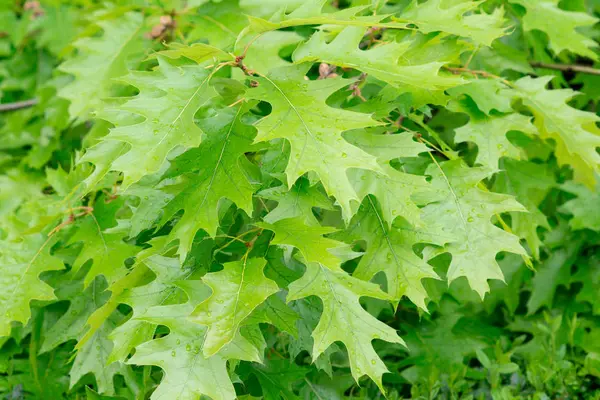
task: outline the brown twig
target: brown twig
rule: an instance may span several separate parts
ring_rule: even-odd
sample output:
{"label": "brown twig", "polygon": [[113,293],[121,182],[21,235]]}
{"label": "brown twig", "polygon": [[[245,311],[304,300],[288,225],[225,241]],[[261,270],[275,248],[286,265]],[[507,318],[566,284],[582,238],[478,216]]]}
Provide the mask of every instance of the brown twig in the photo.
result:
{"label": "brown twig", "polygon": [[600,70],[592,67],[579,65],[559,64],[536,62],[533,61],[529,63],[532,67],[550,69],[557,70],[565,72],[578,72],[586,74],[595,75],[600,75]]}
{"label": "brown twig", "polygon": [[239,68],[243,71],[245,75],[249,76],[253,76],[254,72],[247,67],[243,62],[244,58],[245,58],[245,54],[241,54],[243,55],[237,56],[235,58],[235,66]]}
{"label": "brown twig", "polygon": [[367,101],[367,99],[362,95],[361,86],[365,81],[367,77],[367,73],[362,73],[359,77],[354,83],[350,85],[349,90],[352,91],[352,96],[357,97],[363,101]]}
{"label": "brown twig", "polygon": [[36,105],[39,101],[36,99],[30,99],[28,100],[4,104],[0,104],[0,112],[7,112],[29,107]]}
{"label": "brown twig", "polygon": [[[68,210],[69,214],[68,218],[53,229],[49,232],[48,237],[52,236],[67,226],[72,224],[79,218],[89,215],[91,215],[94,210],[93,207],[87,206],[80,206],[78,207],[74,207]],[[75,215],[74,211],[77,210],[81,210],[83,211]]]}

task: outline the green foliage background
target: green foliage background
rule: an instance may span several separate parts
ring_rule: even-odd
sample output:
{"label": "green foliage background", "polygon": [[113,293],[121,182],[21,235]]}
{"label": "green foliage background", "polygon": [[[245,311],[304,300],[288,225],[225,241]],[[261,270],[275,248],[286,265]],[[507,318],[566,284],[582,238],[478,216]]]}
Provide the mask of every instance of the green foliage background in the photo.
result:
{"label": "green foliage background", "polygon": [[600,399],[600,223],[598,103],[600,96],[598,49],[600,2],[596,0],[213,0],[50,0],[40,1],[0,0],[0,399],[287,399]]}

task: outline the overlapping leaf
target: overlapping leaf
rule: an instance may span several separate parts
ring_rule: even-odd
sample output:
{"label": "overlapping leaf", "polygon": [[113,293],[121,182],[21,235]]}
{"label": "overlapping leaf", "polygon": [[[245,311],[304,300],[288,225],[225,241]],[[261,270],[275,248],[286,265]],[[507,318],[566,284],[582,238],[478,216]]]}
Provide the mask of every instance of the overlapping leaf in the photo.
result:
{"label": "overlapping leaf", "polygon": [[214,117],[205,119],[201,125],[206,135],[203,143],[197,148],[191,150],[174,159],[170,169],[167,173],[167,177],[185,174],[186,187],[166,205],[163,223],[167,221],[180,209],[184,209],[184,215],[171,234],[171,239],[179,239],[182,260],[189,250],[194,236],[200,228],[214,235],[219,225],[219,202],[225,198],[231,200],[240,208],[251,214],[253,188],[241,164],[244,153],[250,151],[255,130],[240,120],[247,109],[244,105],[233,108],[220,109]]}
{"label": "overlapping leaf", "polygon": [[559,8],[559,0],[510,0],[510,2],[523,6],[526,10],[526,14],[523,18],[522,22],[524,30],[528,31],[533,30],[538,30],[543,32],[548,35],[550,48],[558,54],[565,50],[584,56],[595,59],[597,58],[596,54],[591,47],[597,47],[597,43],[593,40],[578,32],[577,28],[594,25],[598,19],[586,13],[569,11]]}
{"label": "overlapping leaf", "polygon": [[291,145],[291,155],[286,170],[288,187],[291,187],[298,178],[308,171],[313,171],[317,173],[327,192],[335,197],[347,219],[352,215],[350,203],[358,198],[346,174],[348,168],[360,168],[381,171],[373,157],[345,141],[341,135],[343,131],[377,125],[377,122],[367,115],[330,107],[326,103],[327,98],[334,92],[350,84],[351,80],[338,79],[312,81],[303,79],[309,66],[304,65],[285,67],[273,71],[270,75],[257,78],[260,86],[249,91],[246,97],[269,102],[273,108],[272,113],[257,123],[258,133],[255,141],[263,141],[281,138],[288,140]]}
{"label": "overlapping leaf", "polygon": [[426,172],[432,176],[432,190],[418,194],[419,200],[429,204],[422,209],[422,219],[425,228],[419,233],[424,235],[422,240],[445,246],[444,249],[453,256],[447,275],[449,282],[461,276],[466,277],[470,285],[482,298],[489,290],[488,279],[504,279],[496,260],[497,253],[504,251],[526,255],[525,251],[519,243],[518,237],[491,224],[492,217],[497,214],[512,211],[526,212],[525,208],[510,196],[482,191],[477,186],[480,181],[490,176],[492,171],[484,168],[467,168],[460,159],[430,166]]}
{"label": "overlapping leaf", "polygon": [[400,21],[406,21],[417,26],[425,33],[440,31],[469,38],[478,43],[490,46],[494,40],[504,35],[506,31],[506,26],[502,8],[496,8],[491,15],[484,12],[476,13],[472,12],[483,2],[468,0],[432,0],[425,2],[420,2],[413,0],[408,7],[403,10],[396,19]]}
{"label": "overlapping leaf", "polygon": [[[178,146],[193,147],[200,145],[203,132],[194,124],[193,117],[199,108],[216,94],[209,84],[210,70],[196,65],[176,66],[173,62],[159,56],[159,68],[151,72],[133,71],[121,80],[138,88],[141,92],[136,96],[128,100],[115,110],[104,110],[103,117],[116,125],[98,146],[103,150],[115,146],[114,142],[126,143],[130,146],[126,151],[119,149],[111,164],[110,169],[124,172],[124,188],[138,181],[144,176],[158,171],[171,150]],[[123,125],[121,121],[133,114],[144,119],[132,124]],[[101,152],[94,160],[86,159],[93,162],[98,158],[103,159],[109,158],[107,153]]]}
{"label": "overlapping leaf", "polygon": [[515,85],[524,104],[530,108],[535,117],[535,123],[542,137],[552,139],[556,142],[556,157],[561,165],[568,164],[573,168],[576,180],[590,187],[594,187],[596,181],[595,174],[599,171],[600,159],[597,149],[600,145],[600,131],[596,125],[599,118],[595,114],[575,109],[566,104],[577,93],[569,89],[553,90],[547,90],[545,87],[552,77],[533,78],[525,77],[517,81]]}

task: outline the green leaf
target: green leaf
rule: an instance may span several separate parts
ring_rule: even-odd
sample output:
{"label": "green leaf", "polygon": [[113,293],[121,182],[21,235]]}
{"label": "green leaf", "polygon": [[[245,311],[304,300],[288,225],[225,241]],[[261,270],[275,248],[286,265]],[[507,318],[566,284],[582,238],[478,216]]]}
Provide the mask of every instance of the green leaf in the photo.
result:
{"label": "green leaf", "polygon": [[261,385],[263,399],[268,400],[278,400],[282,398],[289,400],[299,399],[292,389],[292,385],[302,379],[307,374],[307,369],[296,365],[289,360],[270,360],[264,365],[257,365],[253,364],[252,367],[247,369],[247,375],[251,374],[255,375]]}
{"label": "green leaf", "polygon": [[494,40],[504,35],[507,30],[502,8],[496,8],[491,15],[482,11],[478,13],[472,12],[480,6],[481,1],[463,0],[432,0],[420,3],[416,0],[412,0],[409,6],[400,13],[396,20],[410,23],[416,25],[422,32],[427,33],[439,31],[470,38],[476,43],[490,46]]}
{"label": "green leaf", "polygon": [[53,300],[55,296],[51,287],[38,278],[42,272],[64,269],[63,261],[49,253],[55,239],[51,238],[47,239],[41,234],[23,236],[19,242],[12,242],[0,240],[0,286],[2,290],[0,296],[0,307],[3,311],[0,315],[0,337],[9,335],[12,321],[26,323],[31,316],[30,304],[31,300]]}
{"label": "green leaf", "polygon": [[426,190],[428,186],[426,179],[420,176],[408,174],[398,171],[386,165],[384,168],[386,175],[377,174],[370,171],[354,169],[349,175],[359,195],[363,199],[370,194],[374,195],[377,199],[382,208],[382,212],[381,216],[386,225],[392,224],[396,217],[401,216],[414,225],[417,226],[421,224],[420,217],[420,210],[411,198],[412,194],[419,191]]}
{"label": "green leaf", "polygon": [[518,201],[528,209],[529,213],[511,213],[512,227],[514,233],[520,237],[526,240],[533,255],[537,260],[540,256],[539,248],[542,244],[537,231],[539,226],[550,230],[550,226],[546,217],[538,207],[555,184],[550,168],[543,164],[536,164],[532,162],[514,160],[507,158],[500,163],[502,170],[498,172],[494,188],[497,191],[515,196]]}
{"label": "green leaf", "polygon": [[355,27],[347,27],[332,40],[328,41],[328,33],[324,31],[319,31],[313,34],[308,42],[299,47],[294,53],[294,62],[320,61],[346,68],[355,68],[376,78],[409,92],[414,90],[429,91],[441,91],[462,84],[463,80],[459,77],[451,75],[444,76],[439,73],[445,62],[413,63],[405,54],[412,44],[409,39],[399,43],[389,43],[366,50],[361,50],[359,46],[366,32],[365,28]]}
{"label": "green leaf", "polygon": [[352,276],[367,281],[371,279],[381,271],[386,275],[387,290],[396,307],[402,296],[407,296],[411,301],[424,310],[427,309],[425,302],[428,295],[420,280],[427,278],[440,279],[432,267],[414,253],[413,248],[419,238],[411,232],[412,227],[404,222],[403,229],[398,229],[385,223],[381,213],[373,197],[369,196],[365,200],[359,211],[350,224],[347,230],[343,235],[352,240],[365,240],[367,244],[367,249]]}
{"label": "green leaf", "polygon": [[102,207],[105,199],[101,198],[97,203],[94,213],[84,219],[73,236],[69,239],[69,244],[82,243],[82,250],[74,261],[72,267],[75,272],[79,271],[87,261],[92,261],[92,266],[85,277],[84,282],[85,288],[99,275],[103,275],[108,282],[109,286],[127,274],[127,269],[124,261],[135,255],[140,249],[123,241],[127,235],[127,231],[118,226],[110,226],[116,224],[114,217],[115,212],[120,208],[122,202],[118,201],[108,206]]}
{"label": "green leaf", "polygon": [[367,130],[355,130],[346,133],[344,136],[347,141],[372,155],[376,156],[380,163],[386,163],[392,160],[403,157],[416,157],[420,154],[430,151],[428,147],[421,143],[413,139],[413,135],[407,132],[393,134],[389,134],[385,131],[380,133]]}
{"label": "green leaf", "polygon": [[317,262],[331,269],[338,269],[342,260],[334,249],[347,246],[343,243],[322,236],[337,231],[333,228],[317,226],[307,226],[304,222],[304,218],[298,217],[276,221],[274,224],[260,223],[255,224],[259,227],[273,231],[276,235],[270,243],[276,245],[289,245],[297,248],[308,262]]}
{"label": "green leaf", "polygon": [[453,256],[447,275],[450,282],[464,275],[471,286],[482,298],[489,290],[488,279],[503,279],[502,273],[496,261],[497,252],[505,251],[525,255],[525,251],[519,243],[518,237],[494,226],[490,220],[496,214],[512,211],[524,212],[527,210],[511,196],[483,191],[477,187],[480,181],[490,176],[493,171],[483,168],[467,168],[460,159],[430,166],[426,173],[432,176],[432,190],[417,195],[419,199],[427,204],[422,210],[423,228],[416,230],[423,236],[422,240],[444,246],[444,250]]}
{"label": "green leaf", "polygon": [[209,286],[212,291],[212,295],[196,307],[190,317],[193,322],[207,326],[207,332],[204,340],[203,353],[206,358],[215,355],[222,347],[231,342],[238,333],[240,325],[251,314],[253,310],[261,304],[271,295],[277,292],[279,288],[275,282],[265,277],[263,270],[267,260],[257,258],[245,259],[225,264],[223,270],[205,275],[202,279],[205,284]]}
{"label": "green leaf", "polygon": [[577,196],[577,198],[568,201],[561,206],[561,211],[571,214],[574,217],[568,222],[573,230],[588,229],[600,231],[600,213],[598,207],[600,203],[600,196],[598,192],[594,192],[583,186],[569,182],[561,186],[561,189]]}
{"label": "green leaf", "polygon": [[578,264],[578,272],[572,277],[573,281],[582,283],[582,288],[576,297],[577,301],[585,301],[592,305],[593,314],[597,315],[600,314],[600,305],[597,300],[600,287],[600,268],[598,268],[598,259],[597,258],[592,258],[586,262]]}
{"label": "green leaf", "polygon": [[273,69],[279,68],[289,64],[289,61],[283,59],[280,54],[282,50],[289,47],[293,48],[296,45],[301,42],[303,38],[295,32],[285,31],[271,31],[264,34],[257,38],[252,42],[244,43],[245,47],[241,47],[243,43],[238,43],[239,49],[245,49],[249,45],[248,49],[245,54],[244,63],[251,70],[266,73]]}
{"label": "green leaf", "polygon": [[286,170],[288,187],[292,186],[296,180],[306,172],[313,171],[319,176],[327,193],[333,195],[342,208],[345,218],[349,219],[352,213],[350,205],[352,200],[359,200],[346,174],[348,168],[359,168],[380,171],[375,158],[345,141],[341,135],[343,131],[377,125],[377,122],[367,115],[330,107],[326,103],[327,98],[334,92],[350,84],[350,80],[334,79],[312,81],[303,79],[309,65],[305,64],[273,70],[270,75],[257,78],[259,86],[248,91],[247,98],[262,100],[270,103],[273,107],[272,112],[257,123],[258,133],[255,141],[264,141],[283,138],[290,142],[291,148],[290,158]]}
{"label": "green leaf", "polygon": [[524,7],[527,11],[522,20],[522,26],[525,31],[538,30],[543,32],[548,35],[549,41],[549,46],[557,55],[566,50],[593,59],[597,59],[597,54],[590,48],[599,46],[595,41],[578,32],[578,28],[593,25],[599,20],[588,14],[580,12],[571,12],[558,8],[559,0],[508,0],[512,3],[516,3]]}
{"label": "green leaf", "polygon": [[455,130],[455,142],[464,142],[468,141],[477,144],[478,150],[476,162],[491,169],[498,169],[500,157],[520,158],[520,151],[507,139],[507,133],[511,131],[518,131],[532,135],[537,134],[537,129],[531,122],[531,118],[520,114],[513,113],[500,116],[480,116],[472,115],[469,123]]}
{"label": "green leaf", "polygon": [[504,113],[512,112],[511,102],[513,95],[510,91],[506,90],[507,86],[497,79],[479,79],[458,87],[449,89],[448,92],[453,96],[457,98],[462,95],[468,96],[476,103],[479,110],[488,115],[494,110]]}
{"label": "green leaf", "polygon": [[200,229],[206,230],[211,236],[215,236],[219,223],[219,202],[226,198],[233,201],[238,207],[251,214],[252,210],[252,196],[254,189],[243,168],[240,160],[250,149],[255,130],[240,120],[247,108],[243,106],[220,109],[215,116],[204,120],[201,126],[206,135],[202,144],[172,160],[170,169],[166,172],[166,177],[185,176],[186,187],[166,205],[162,223],[168,222],[181,208],[185,211],[183,216],[169,236],[172,240],[179,239],[181,260],[185,259],[196,233]]}
{"label": "green leaf", "polygon": [[103,324],[101,329],[96,332],[86,344],[79,349],[70,372],[70,387],[73,388],[85,374],[92,373],[95,377],[99,393],[111,395],[115,394],[115,391],[113,379],[116,374],[124,375],[125,365],[119,362],[107,363],[107,358],[112,349],[112,342],[108,339],[108,335],[115,327],[123,316],[117,312]]}
{"label": "green leaf", "polygon": [[69,112],[73,118],[86,118],[90,112],[99,108],[102,99],[111,95],[111,88],[114,84],[112,79],[126,74],[129,59],[141,59],[143,41],[141,35],[143,24],[143,15],[133,12],[128,12],[117,18],[111,19],[101,19],[95,24],[103,30],[103,35],[99,37],[85,37],[77,40],[73,45],[79,53],[74,57],[69,59],[59,66],[60,70],[74,76],[74,81],[59,91],[59,96],[63,97],[70,101]]}
{"label": "green leaf", "polygon": [[[178,146],[193,147],[200,145],[202,132],[194,123],[193,117],[199,108],[214,96],[215,92],[209,84],[211,71],[197,65],[176,66],[173,62],[159,56],[159,68],[151,72],[132,71],[120,80],[139,89],[138,95],[126,101],[116,109],[105,109],[101,116],[116,125],[98,146],[111,146],[115,141],[128,144],[128,150],[117,152],[117,156],[111,163],[111,169],[123,172],[124,176],[123,188],[125,188],[138,181],[144,176],[158,171],[171,150]],[[123,119],[131,119],[130,115],[137,115],[136,123],[122,124]],[[106,154],[99,154],[102,158],[107,159]],[[87,161],[96,162],[88,157]],[[139,117],[144,118],[140,123]]]}
{"label": "green leaf", "polygon": [[[390,23],[387,24],[379,22],[386,18],[386,15],[376,15],[366,16],[358,15],[361,11],[366,10],[364,6],[353,7],[333,12],[322,12],[328,0],[308,0],[301,3],[292,2],[291,6],[295,8],[290,13],[285,4],[282,4],[275,14],[268,20],[259,17],[249,16],[249,26],[245,31],[257,34],[273,30],[302,25],[318,25],[322,24],[343,25],[367,27],[372,25],[385,26],[393,28],[404,28],[406,24]],[[274,8],[270,3],[269,8]]]}
{"label": "green leaf", "polygon": [[334,209],[329,198],[321,191],[317,185],[311,186],[307,179],[300,178],[290,190],[283,186],[266,189],[258,193],[260,197],[278,202],[277,207],[270,211],[263,219],[266,223],[273,224],[284,219],[302,217],[307,225],[316,226],[320,225],[313,213],[313,207],[329,210]]}
{"label": "green leaf", "polygon": [[60,301],[69,300],[69,307],[59,320],[46,332],[44,341],[40,349],[40,353],[44,353],[54,349],[57,346],[70,340],[77,340],[82,336],[88,317],[109,298],[108,293],[104,291],[106,287],[106,283],[100,278],[96,278],[84,291],[83,286],[83,279],[69,281],[65,279],[60,287],[56,289],[56,296]]}
{"label": "green leaf", "polygon": [[539,268],[537,273],[532,280],[532,284],[531,295],[527,303],[527,309],[528,315],[532,315],[540,308],[545,306],[550,310],[553,306],[553,301],[556,290],[559,285],[568,285],[570,278],[570,270],[576,258],[581,245],[581,241],[572,240],[564,249],[555,249],[550,256]]}
{"label": "green leaf", "polygon": [[514,83],[525,105],[530,108],[535,117],[535,124],[543,138],[552,139],[557,143],[555,153],[560,165],[568,164],[573,168],[576,180],[592,188],[595,184],[595,175],[599,170],[600,156],[596,150],[600,145],[600,130],[595,124],[600,118],[593,113],[576,110],[565,103],[578,93],[569,89],[553,90],[548,90],[544,87],[553,77],[544,77],[535,79],[530,77],[524,77]]}
{"label": "green leaf", "polygon": [[[198,281],[182,281],[177,284],[188,296],[188,303],[151,307],[140,318],[144,321],[169,327],[170,333],[166,336],[152,340],[137,347],[135,355],[129,360],[127,364],[159,366],[165,373],[162,381],[152,395],[153,400],[167,398],[178,400],[193,400],[205,394],[215,400],[232,400],[236,398],[235,390],[228,374],[226,364],[228,359],[239,359],[260,362],[260,356],[252,344],[239,335],[216,355],[205,359],[202,353],[207,328],[186,319],[198,305],[210,295],[210,289]],[[205,379],[208,375],[212,379]]]}
{"label": "green leaf", "polygon": [[117,327],[111,332],[110,337],[114,345],[108,358],[108,362],[125,360],[133,348],[152,339],[156,326],[151,323],[138,319],[152,307],[178,302],[183,292],[176,285],[176,281],[185,279],[195,271],[188,268],[180,268],[179,262],[175,259],[156,255],[147,258],[142,262],[157,276],[150,283],[129,289],[124,290],[112,299],[116,302],[129,305],[132,309],[132,314],[129,320]]}
{"label": "green leaf", "polygon": [[323,311],[320,321],[313,333],[314,342],[313,355],[313,361],[336,341],[342,342],[348,350],[350,365],[353,377],[357,380],[364,375],[368,375],[383,392],[382,375],[388,371],[385,365],[374,350],[371,343],[375,338],[392,343],[404,343],[393,329],[379,321],[362,308],[359,302],[360,297],[366,296],[384,300],[390,300],[389,296],[380,290],[378,286],[352,277],[340,269],[330,269],[318,263],[308,263],[304,274],[301,278],[290,285],[287,301],[295,300],[310,296],[317,296],[323,301]]}
{"label": "green leaf", "polygon": [[286,332],[295,337],[298,337],[298,331],[296,323],[300,317],[296,312],[287,306],[283,300],[282,300],[275,294],[269,297],[253,311],[251,315],[246,318],[243,322],[244,325],[255,325],[259,323],[267,323],[273,325],[283,332]]}

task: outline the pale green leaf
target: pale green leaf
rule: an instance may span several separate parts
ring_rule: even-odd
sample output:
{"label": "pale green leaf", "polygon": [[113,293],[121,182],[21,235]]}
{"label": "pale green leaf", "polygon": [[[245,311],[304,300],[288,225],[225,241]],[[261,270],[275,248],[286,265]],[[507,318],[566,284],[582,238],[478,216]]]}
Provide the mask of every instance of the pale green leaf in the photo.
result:
{"label": "pale green leaf", "polygon": [[333,250],[342,247],[347,247],[344,243],[339,242],[335,240],[323,237],[323,235],[332,233],[337,230],[333,228],[317,226],[310,226],[306,225],[302,217],[297,217],[277,221],[273,224],[261,223],[255,224],[259,227],[273,231],[276,235],[270,243],[276,245],[287,245],[295,247],[301,252],[304,258],[309,262],[319,263],[333,270],[339,270],[342,259],[336,255]]}
{"label": "pale green leaf", "polygon": [[479,44],[490,46],[494,40],[504,35],[507,30],[502,8],[496,8],[490,15],[483,12],[475,13],[482,1],[462,0],[431,0],[424,2],[412,1],[409,6],[400,13],[396,20],[413,24],[425,33],[436,32],[440,31],[469,38]]}
{"label": "pale green leaf", "polygon": [[341,270],[332,270],[317,263],[308,263],[304,276],[289,286],[288,302],[310,296],[317,296],[323,301],[323,311],[319,323],[313,332],[314,343],[313,356],[313,361],[337,340],[341,342],[347,347],[352,374],[356,381],[363,375],[368,375],[383,391],[382,380],[382,375],[388,371],[385,365],[374,350],[371,343],[375,339],[382,340],[393,343],[404,343],[395,330],[379,321],[362,308],[358,299],[364,296],[386,300],[390,300],[389,296],[380,290],[377,285],[354,278]]}
{"label": "pale green leaf", "polygon": [[347,68],[354,68],[390,84],[401,88],[405,91],[441,91],[462,84],[463,80],[458,76],[440,74],[440,69],[446,63],[442,62],[413,63],[405,54],[413,43],[409,40],[405,40],[399,43],[394,42],[385,44],[366,50],[361,50],[359,46],[366,31],[363,27],[347,27],[332,40],[328,41],[328,34],[324,31],[319,31],[313,34],[308,42],[299,47],[294,53],[295,62],[319,61]]}
{"label": "pale green leaf", "polygon": [[596,182],[595,174],[600,171],[600,154],[596,151],[600,144],[600,129],[595,125],[600,118],[593,113],[575,109],[565,103],[578,93],[570,89],[548,90],[544,88],[553,77],[544,77],[538,78],[524,77],[514,83],[525,105],[530,108],[535,117],[534,122],[543,138],[555,140],[556,144],[555,154],[560,165],[568,164],[573,168],[576,180],[593,189]]}
{"label": "pale green leaf", "polygon": [[96,23],[103,31],[103,35],[99,37],[85,37],[77,40],[73,45],[79,53],[74,57],[69,59],[59,66],[60,70],[74,76],[74,81],[60,90],[58,94],[70,101],[69,112],[73,118],[84,118],[100,106],[103,98],[111,95],[111,88],[114,84],[112,79],[126,74],[128,61],[132,57],[138,60],[142,58],[142,39],[143,15],[133,12],[128,12],[120,17],[113,19],[101,19]]}
{"label": "pale green leaf", "polygon": [[453,256],[447,275],[450,282],[462,276],[466,277],[470,285],[482,298],[489,290],[488,279],[503,280],[503,276],[496,260],[497,253],[504,251],[525,255],[525,251],[519,243],[518,237],[495,226],[491,222],[492,217],[496,214],[512,211],[526,212],[526,209],[511,196],[483,191],[476,186],[494,172],[484,168],[469,168],[460,160],[444,162],[441,167],[436,164],[429,167],[426,173],[432,176],[432,190],[418,195],[420,200],[429,204],[422,209],[423,228],[417,230],[424,235],[422,240],[441,245],[445,245],[444,249]]}
{"label": "pale green leaf", "polygon": [[590,48],[599,46],[594,40],[578,32],[578,28],[593,25],[598,22],[598,18],[583,12],[577,12],[565,11],[559,7],[559,0],[508,0],[512,3],[516,3],[526,8],[526,13],[522,20],[523,29],[527,31],[538,30],[543,32],[548,35],[550,48],[558,55],[564,50],[597,60],[597,54]]}
{"label": "pale green leaf", "polygon": [[238,332],[240,326],[246,317],[250,315],[254,309],[264,302],[269,296],[277,292],[279,288],[275,282],[265,277],[263,270],[267,260],[256,258],[247,259],[245,256],[242,260],[224,264],[223,270],[205,275],[202,280],[212,291],[212,295],[196,307],[190,317],[193,322],[207,326],[207,330],[203,347],[203,354],[207,357],[213,356],[224,346],[232,341]]}
{"label": "pale green leaf", "polygon": [[432,267],[414,253],[413,247],[417,242],[417,236],[411,233],[411,227],[404,222],[407,226],[401,230],[386,223],[374,199],[368,196],[345,232],[341,236],[353,240],[365,240],[367,244],[367,250],[361,259],[353,275],[356,278],[369,281],[379,272],[383,272],[386,276],[387,290],[396,306],[403,296],[407,296],[410,300],[424,310],[427,310],[425,300],[428,296],[421,280],[427,278],[439,279]]}
{"label": "pale green leaf", "polygon": [[[171,150],[178,146],[193,147],[200,145],[203,133],[194,123],[193,117],[199,108],[216,94],[209,84],[211,73],[209,69],[196,65],[177,66],[166,58],[158,57],[159,67],[151,72],[131,71],[122,81],[138,88],[139,94],[123,103],[119,108],[103,111],[103,117],[116,125],[102,140],[110,142],[121,142],[128,145],[128,150],[118,150],[118,156],[112,162],[111,169],[123,172],[124,176],[123,188],[125,188],[138,181],[144,176],[158,171]],[[131,119],[130,115],[142,116],[142,120],[132,124],[122,124],[123,119]],[[101,158],[108,158],[103,153]]]}

